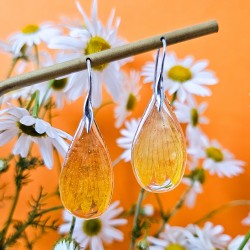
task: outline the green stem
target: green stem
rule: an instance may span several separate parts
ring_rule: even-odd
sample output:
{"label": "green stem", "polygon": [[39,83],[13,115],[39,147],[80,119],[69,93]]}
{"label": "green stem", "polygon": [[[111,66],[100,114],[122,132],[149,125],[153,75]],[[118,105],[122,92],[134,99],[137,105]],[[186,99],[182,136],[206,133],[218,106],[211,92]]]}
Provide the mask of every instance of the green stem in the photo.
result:
{"label": "green stem", "polygon": [[232,201],[225,204],[211,211],[201,218],[194,222],[196,223],[193,224],[198,224],[203,222],[207,220],[208,219],[209,219],[220,212],[228,208],[236,206],[243,206],[245,205],[250,206],[250,200],[234,200],[236,201]]}
{"label": "green stem", "polygon": [[38,89],[35,93],[35,103],[33,109],[32,114],[34,117],[38,117],[39,105],[39,91]]}
{"label": "green stem", "polygon": [[177,97],[177,92],[178,91],[174,92],[170,103],[171,105],[172,107],[173,105],[173,104]]}
{"label": "green stem", "polygon": [[68,236],[69,239],[72,239],[72,237],[75,225],[76,219],[77,218],[73,216],[72,218],[70,230]]}
{"label": "green stem", "polygon": [[175,215],[178,210],[181,209],[186,199],[186,198],[193,186],[193,181],[192,184],[187,188],[178,201],[171,211],[169,212],[165,215],[164,215],[160,229],[158,231],[155,236],[158,237],[160,233],[164,230],[165,225],[170,219],[173,215]]}
{"label": "green stem", "polygon": [[38,93],[34,92],[31,96],[31,97],[27,105],[26,109],[29,111],[36,97],[36,94]]}
{"label": "green stem", "polygon": [[34,47],[35,55],[35,59],[37,68],[38,70],[40,66],[39,63],[39,56],[38,47],[35,43]]}
{"label": "green stem", "polygon": [[160,211],[160,216],[164,219],[165,216],[163,206],[158,193],[155,193],[155,195]]}
{"label": "green stem", "polygon": [[135,234],[137,226],[139,213],[141,208],[141,205],[143,198],[145,190],[142,187],[140,191],[140,192],[136,206],[134,219],[133,224],[132,237],[131,241],[130,250],[133,250],[134,248],[136,238],[134,234]]}
{"label": "green stem", "polygon": [[7,247],[13,244],[21,235],[28,226],[37,218],[38,218],[43,215],[49,212],[65,208],[62,206],[57,206],[41,211],[43,212],[38,213],[33,217],[29,219],[20,227],[18,229],[14,234],[13,233],[9,239],[5,242],[4,246],[5,248],[3,249],[7,249]]}
{"label": "green stem", "polygon": [[249,240],[250,238],[250,230],[245,236],[241,244],[238,249],[239,250],[243,250],[243,249]]}
{"label": "green stem", "polygon": [[15,193],[11,207],[9,214],[9,215],[6,222],[4,227],[0,234],[0,246],[2,245],[7,232],[12,221],[12,220],[15,210],[19,197],[22,185],[21,186],[21,181],[17,181],[17,180],[21,179],[18,177],[22,176],[22,169],[20,168],[17,169],[16,183],[16,188]]}
{"label": "green stem", "polygon": [[52,85],[53,85],[54,81],[55,80],[50,80],[45,93],[42,99],[40,106],[41,107],[44,103],[47,97]]}
{"label": "green stem", "polygon": [[6,78],[10,78],[11,75],[18,61],[18,58],[13,58],[12,61],[11,66],[9,70]]}

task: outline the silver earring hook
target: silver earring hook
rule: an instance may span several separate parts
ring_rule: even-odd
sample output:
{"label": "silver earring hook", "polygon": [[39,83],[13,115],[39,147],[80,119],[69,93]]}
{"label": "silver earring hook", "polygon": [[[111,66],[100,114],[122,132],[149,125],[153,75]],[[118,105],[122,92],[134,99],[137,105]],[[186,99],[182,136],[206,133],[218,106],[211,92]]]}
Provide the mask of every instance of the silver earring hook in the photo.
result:
{"label": "silver earring hook", "polygon": [[84,123],[84,127],[86,127],[86,130],[88,134],[90,130],[94,119],[94,116],[92,104],[92,74],[91,65],[91,61],[88,57],[86,60],[87,66],[88,76],[89,90],[86,97],[84,105],[84,115],[83,119]]}
{"label": "silver earring hook", "polygon": [[154,80],[154,93],[157,103],[157,107],[159,112],[160,111],[162,107],[164,100],[165,97],[163,85],[163,72],[165,59],[166,53],[166,40],[163,36],[161,39],[163,45],[162,58],[160,70],[159,76],[158,73],[158,69],[160,49],[158,49],[156,57],[155,71]]}

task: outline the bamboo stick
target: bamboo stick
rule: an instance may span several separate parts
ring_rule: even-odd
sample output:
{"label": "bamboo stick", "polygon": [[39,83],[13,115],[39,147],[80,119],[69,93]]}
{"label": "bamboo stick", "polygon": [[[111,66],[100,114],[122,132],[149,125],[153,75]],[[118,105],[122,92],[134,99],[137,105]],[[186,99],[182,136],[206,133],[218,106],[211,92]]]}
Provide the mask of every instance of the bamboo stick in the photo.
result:
{"label": "bamboo stick", "polygon": [[61,63],[56,64],[48,67],[43,68],[24,74],[16,76],[0,82],[0,96],[10,91],[16,90],[21,88],[46,81],[52,79],[66,75],[86,69],[86,58],[91,58],[92,66],[96,66],[142,53],[159,48],[162,46],[161,38],[164,37],[166,38],[168,46],[177,43],[192,39],[213,33],[218,32],[218,24],[215,20],[211,20],[206,22],[176,30],[163,34],[141,40],[134,42],[118,47],[106,50],[93,54],[86,56],[82,56],[76,59]]}

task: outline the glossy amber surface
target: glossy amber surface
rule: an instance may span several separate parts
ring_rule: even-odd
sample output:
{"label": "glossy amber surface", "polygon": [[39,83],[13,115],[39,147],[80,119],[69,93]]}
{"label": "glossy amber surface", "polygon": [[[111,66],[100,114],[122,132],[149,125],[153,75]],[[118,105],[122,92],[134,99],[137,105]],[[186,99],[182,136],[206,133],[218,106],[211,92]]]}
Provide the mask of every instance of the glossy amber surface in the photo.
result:
{"label": "glossy amber surface", "polygon": [[147,109],[136,133],[132,149],[132,160],[131,160],[135,176],[136,176],[137,180],[142,187],[148,191],[153,192],[163,192],[171,190],[179,184],[183,175],[186,161],[186,152],[184,135],[183,135],[182,130],[171,108],[168,103],[164,103],[159,112],[153,96],[153,98]]}
{"label": "glossy amber surface", "polygon": [[77,216],[83,218],[97,218],[106,210],[111,200],[113,189],[113,171],[108,151],[96,124],[94,122],[88,134],[81,123],[80,125],[65,159],[65,162],[61,173],[59,185],[61,198],[63,204],[68,211]]}

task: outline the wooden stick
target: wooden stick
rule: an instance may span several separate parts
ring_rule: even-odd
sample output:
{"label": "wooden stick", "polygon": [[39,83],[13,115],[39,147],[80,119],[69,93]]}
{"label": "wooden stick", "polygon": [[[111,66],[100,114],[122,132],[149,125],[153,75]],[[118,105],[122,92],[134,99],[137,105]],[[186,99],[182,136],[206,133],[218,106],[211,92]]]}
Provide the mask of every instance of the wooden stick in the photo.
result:
{"label": "wooden stick", "polygon": [[86,69],[86,58],[91,58],[92,66],[96,66],[142,53],[162,47],[161,37],[165,37],[167,41],[167,46],[177,43],[192,39],[213,33],[218,32],[218,23],[214,20],[206,22],[202,23],[166,33],[134,42],[118,47],[106,50],[93,54],[86,56],[82,56],[76,59],[61,63],[57,64],[37,70],[21,75],[16,76],[8,79],[4,81],[0,82],[0,96],[8,92],[28,86],[66,75]]}

